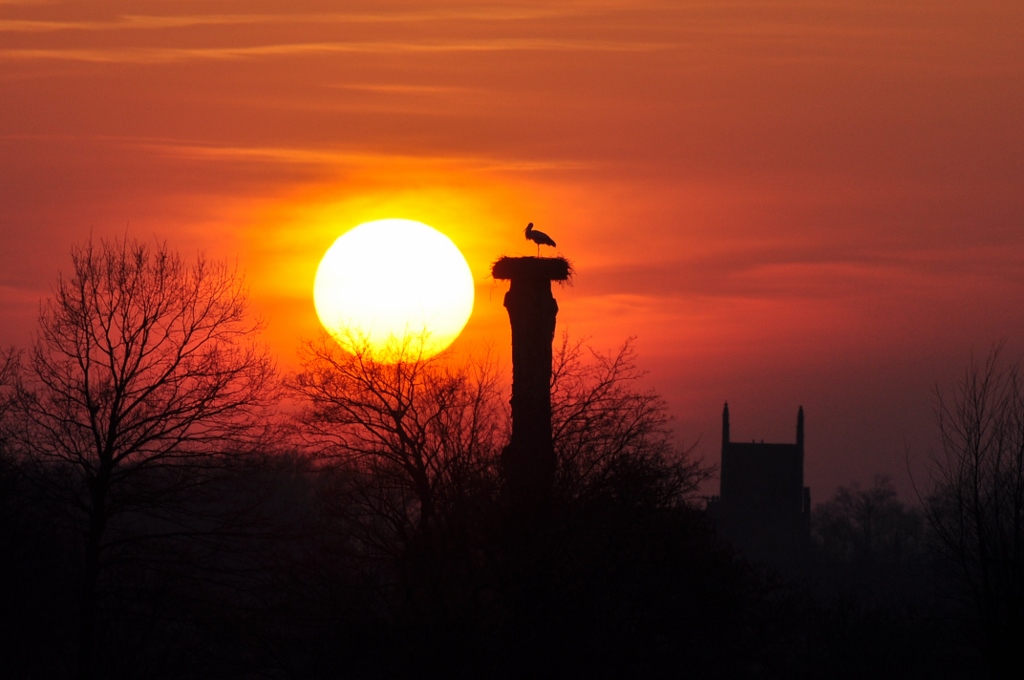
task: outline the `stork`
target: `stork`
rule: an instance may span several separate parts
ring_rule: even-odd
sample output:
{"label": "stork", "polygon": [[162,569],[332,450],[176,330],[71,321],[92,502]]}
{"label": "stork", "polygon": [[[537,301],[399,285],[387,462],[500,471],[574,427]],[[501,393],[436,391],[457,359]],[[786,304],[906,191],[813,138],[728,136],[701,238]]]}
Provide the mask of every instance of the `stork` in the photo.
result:
{"label": "stork", "polygon": [[555,241],[543,232],[533,229],[533,224],[532,222],[527,225],[525,232],[525,237],[529,240],[533,241],[537,244],[538,258],[540,245],[556,246]]}

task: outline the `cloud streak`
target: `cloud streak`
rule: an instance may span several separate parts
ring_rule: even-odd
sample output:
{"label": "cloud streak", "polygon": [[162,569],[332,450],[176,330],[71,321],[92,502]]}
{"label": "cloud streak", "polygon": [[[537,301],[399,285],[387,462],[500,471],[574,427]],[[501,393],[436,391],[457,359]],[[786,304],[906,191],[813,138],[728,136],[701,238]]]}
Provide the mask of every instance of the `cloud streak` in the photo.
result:
{"label": "cloud streak", "polygon": [[177,158],[231,162],[238,161],[325,166],[340,166],[367,167],[404,165],[429,166],[487,172],[535,172],[583,169],[593,167],[593,164],[569,160],[551,160],[545,161],[489,158],[476,156],[436,156],[360,153],[341,150],[328,150],[298,147],[251,146],[241,147],[194,145],[155,140],[111,139],[138,149]]}
{"label": "cloud streak", "polygon": [[303,24],[313,25],[336,24],[390,24],[438,22],[516,22],[598,15],[608,13],[609,7],[590,6],[574,4],[568,6],[504,7],[500,6],[451,9],[439,9],[415,11],[275,14],[196,14],[174,15],[122,15],[110,20],[72,20],[8,19],[0,20],[0,32],[40,33],[66,31],[114,31],[155,30],[211,26],[229,26]]}
{"label": "cloud streak", "polygon": [[427,42],[392,41],[370,42],[321,42],[273,44],[252,46],[196,48],[175,47],[157,48],[29,48],[0,50],[0,60],[55,60],[97,63],[158,64],[211,60],[234,60],[250,58],[331,54],[364,54],[496,52],[647,52],[670,49],[670,44],[592,40],[547,39],[491,39],[487,40],[462,40]]}

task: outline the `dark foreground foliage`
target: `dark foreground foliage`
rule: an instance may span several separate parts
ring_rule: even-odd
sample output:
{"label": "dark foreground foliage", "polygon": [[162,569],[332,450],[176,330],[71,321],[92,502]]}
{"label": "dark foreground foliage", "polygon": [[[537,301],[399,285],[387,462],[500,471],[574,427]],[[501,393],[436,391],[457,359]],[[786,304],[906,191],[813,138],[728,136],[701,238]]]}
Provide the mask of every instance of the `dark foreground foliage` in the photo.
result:
{"label": "dark foreground foliage", "polygon": [[[816,559],[817,580],[793,585],[745,563],[719,544],[699,509],[629,502],[608,495],[558,503],[542,521],[515,516],[487,489],[447,510],[442,521],[399,542],[375,546],[362,539],[369,521],[358,492],[367,482],[356,469],[319,466],[303,455],[250,455],[247,465],[222,473],[188,501],[196,517],[220,518],[213,530],[194,530],[125,546],[103,574],[96,676],[107,678],[389,678],[443,674],[447,677],[737,678],[984,677],[984,668],[965,636],[962,612],[933,596],[930,566],[922,561],[876,562],[872,568],[822,552]],[[2,475],[2,596],[5,677],[63,678],[74,674],[76,596],[80,560],[66,511],[46,499],[8,463]]]}
{"label": "dark foreground foliage", "polygon": [[[319,471],[302,458],[280,455],[259,460],[229,479],[216,480],[217,500],[195,499],[197,506],[247,519],[212,536],[198,531],[137,545],[105,570],[101,586],[97,672],[100,677],[272,677],[277,678],[410,677],[443,672],[450,677],[535,677],[583,673],[591,677],[675,677],[682,668],[692,677],[742,677],[783,643],[770,616],[770,596],[756,576],[716,544],[700,513],[689,509],[627,507],[611,502],[558,507],[544,524],[526,526],[503,511],[499,500],[466,505],[464,514],[452,513],[443,525],[414,538],[390,555],[373,551],[353,537],[352,524],[363,521],[350,494],[359,479],[345,470]],[[5,677],[66,677],[73,673],[76,555],[60,509],[46,506],[8,467],[4,479],[4,577],[17,587],[6,589],[2,608],[13,633],[5,639]]]}
{"label": "dark foreground foliage", "polygon": [[[818,553],[809,584],[788,584],[737,558],[719,543],[698,509],[624,502],[608,496],[559,503],[542,523],[510,515],[499,496],[484,492],[445,511],[444,520],[405,541],[373,546],[363,539],[369,518],[357,492],[367,483],[355,469],[319,466],[305,456],[278,454],[250,457],[247,464],[223,473],[188,500],[190,512],[207,519],[198,528],[124,547],[102,574],[97,649],[98,678],[388,678],[443,674],[448,677],[741,678],[985,678],[984,665],[972,644],[965,610],[935,596],[933,567],[926,552],[895,562],[877,554],[871,565],[834,553]],[[74,674],[80,554],[67,512],[38,491],[8,460],[0,480],[0,567],[3,576],[4,678],[65,678]]]}
{"label": "dark foreground foliage", "polygon": [[[195,465],[197,447],[181,463],[139,468],[125,487],[108,491],[117,508],[95,545],[81,540],[90,513],[56,491],[91,483],[74,460],[43,461],[16,409],[6,414],[2,461],[0,519],[3,523],[3,616],[13,634],[3,638],[5,677],[83,677],[80,639],[83,601],[89,606],[93,678],[384,678],[430,676],[510,678],[574,675],[668,677],[742,677],[787,660],[792,631],[775,616],[779,592],[719,544],[691,496],[705,470],[672,444],[660,399],[639,389],[628,351],[587,361],[580,347],[564,345],[558,359],[555,424],[560,462],[552,504],[542,510],[510,506],[496,461],[507,432],[501,394],[486,366],[465,370],[419,358],[403,364],[385,364],[323,344],[311,346],[305,371],[289,383],[294,394],[309,404],[290,430],[261,428],[278,436],[234,452],[226,441],[209,452],[216,465]],[[128,491],[132,498],[159,498],[159,503],[119,503]]]}
{"label": "dark foreground foliage", "polygon": [[[1014,660],[1020,617],[1020,521],[1007,525],[1005,511],[1020,519],[1021,400],[1016,368],[996,381],[969,382],[939,409],[945,456],[925,514],[903,506],[883,478],[872,489],[846,488],[815,511],[816,550],[803,580],[787,581],[763,566],[749,564],[718,540],[694,494],[709,471],[673,442],[661,398],[641,388],[628,343],[618,354],[600,355],[566,342],[556,351],[552,389],[554,443],[558,461],[547,506],[525,507],[504,489],[498,460],[508,437],[506,399],[488,362],[465,367],[412,355],[387,364],[327,341],[306,346],[303,370],[284,384],[302,410],[284,426],[271,411],[278,389],[265,355],[249,347],[243,295],[232,273],[197,265],[190,275],[171,254],[122,245],[96,260],[93,250],[77,250],[79,269],[41,319],[44,334],[22,363],[14,350],[0,353],[0,672],[3,678],[199,679],[472,678],[977,678],[1004,673],[991,659]],[[1005,385],[993,415],[999,444],[973,448],[972,412],[988,413],[988,384]],[[973,489],[995,505],[964,532],[963,498]],[[165,315],[195,321],[218,300],[227,304],[212,324],[164,323]],[[1005,527],[996,544],[1013,559],[978,554],[981,538]],[[1001,587],[972,598],[970,585],[988,573]],[[134,272],[140,286],[106,285]],[[218,332],[194,348],[195,330]]]}

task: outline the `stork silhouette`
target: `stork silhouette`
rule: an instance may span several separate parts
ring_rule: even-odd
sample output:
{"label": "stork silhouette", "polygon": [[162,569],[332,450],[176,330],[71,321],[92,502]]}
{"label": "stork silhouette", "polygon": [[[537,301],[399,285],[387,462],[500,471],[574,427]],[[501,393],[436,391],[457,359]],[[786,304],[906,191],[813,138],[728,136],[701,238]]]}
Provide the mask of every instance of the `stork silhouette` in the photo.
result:
{"label": "stork silhouette", "polygon": [[556,246],[555,241],[543,232],[533,229],[533,224],[532,222],[527,225],[524,233],[526,238],[533,241],[537,244],[537,252],[539,258],[539,251],[540,245]]}

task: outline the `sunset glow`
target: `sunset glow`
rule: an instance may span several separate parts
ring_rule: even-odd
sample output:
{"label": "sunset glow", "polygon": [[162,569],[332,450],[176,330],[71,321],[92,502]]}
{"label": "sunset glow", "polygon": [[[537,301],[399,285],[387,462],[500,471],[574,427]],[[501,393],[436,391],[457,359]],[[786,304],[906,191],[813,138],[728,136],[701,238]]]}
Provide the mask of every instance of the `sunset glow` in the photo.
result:
{"label": "sunset glow", "polygon": [[0,0],[0,572],[6,575],[5,618],[18,624],[0,647],[2,677],[59,678],[458,677],[965,678],[1012,673],[1019,664],[1024,584],[1024,211],[1024,0],[343,0]]}
{"label": "sunset glow", "polygon": [[554,238],[576,272],[571,286],[558,289],[558,329],[606,350],[633,336],[649,385],[667,398],[679,436],[716,461],[713,435],[725,399],[735,408],[738,438],[786,438],[797,404],[807,411],[808,485],[825,490],[885,471],[907,492],[905,451],[921,456],[932,443],[931,388],[1004,337],[1014,352],[1024,351],[1024,191],[1024,3],[991,1],[655,3],[609,0],[491,3],[450,0],[336,3],[323,0],[40,2],[0,2],[0,345],[25,345],[58,272],[67,270],[69,247],[89,236],[166,240],[173,249],[235,262],[246,275],[253,310],[284,373],[296,368],[298,347],[321,331],[311,292],[320,259],[346,227],[399,215],[437,226],[459,246],[473,278],[476,305],[452,352],[490,346],[506,366],[512,359],[503,285],[487,277],[496,258],[538,253],[521,231],[531,221]]}
{"label": "sunset glow", "polygon": [[463,255],[450,239],[427,225],[412,220],[387,219],[362,224],[339,237],[323,256],[318,267],[314,287],[315,308],[321,322],[342,346],[358,349],[365,343],[380,358],[391,358],[410,352],[418,356],[432,356],[448,347],[462,331],[473,309],[473,278]]}

